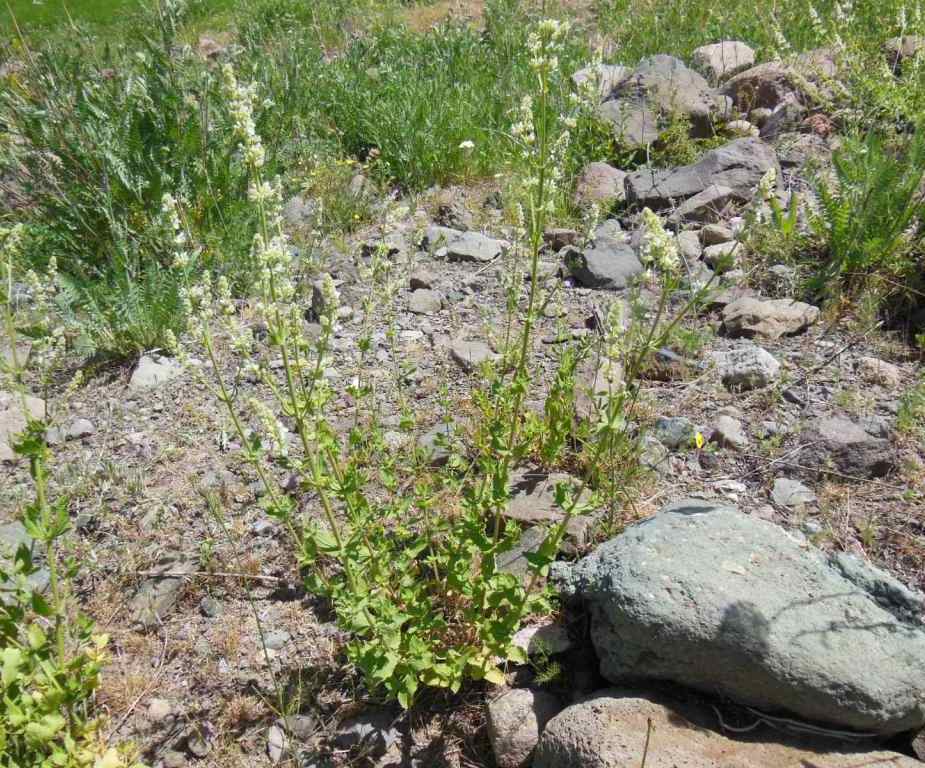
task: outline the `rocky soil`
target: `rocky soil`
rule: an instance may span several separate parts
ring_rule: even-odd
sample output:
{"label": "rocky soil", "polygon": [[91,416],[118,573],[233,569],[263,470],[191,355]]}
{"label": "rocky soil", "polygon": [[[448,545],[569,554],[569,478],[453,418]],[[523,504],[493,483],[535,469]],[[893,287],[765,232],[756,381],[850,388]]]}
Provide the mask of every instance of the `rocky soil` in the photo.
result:
{"label": "rocky soil", "polygon": [[[602,110],[627,140],[645,143],[668,103],[687,112],[697,136],[724,120],[739,135],[688,167],[628,173],[597,163],[587,169],[578,192],[585,199],[616,200],[657,209],[675,230],[692,285],[709,278],[718,264],[732,262],[704,310],[685,324],[688,346],[665,351],[643,389],[649,419],[648,474],[620,518],[627,531],[605,544],[594,520],[572,532],[574,565],[562,565],[556,581],[567,598],[553,625],[524,635],[537,663],[509,671],[509,690],[474,686],[456,697],[432,695],[409,714],[367,697],[341,651],[345,639],[325,606],[305,596],[286,535],[259,507],[260,485],[239,456],[219,405],[193,373],[154,351],[131,368],[99,371],[58,416],[54,434],[56,487],[71,496],[80,599],[112,639],[113,657],[100,697],[118,737],[136,740],[154,766],[492,765],[548,768],[637,766],[647,748],[647,767],[915,765],[913,737],[925,724],[925,633],[920,590],[925,589],[925,446],[895,428],[901,398],[921,377],[921,366],[904,342],[848,313],[825,312],[800,300],[789,267],[755,261],[740,241],[758,181],[769,169],[780,170],[784,188],[800,186],[799,168],[808,153],[825,159],[833,143],[805,120],[813,106],[800,86],[830,70],[823,52],[788,65],[760,63],[743,43],[698,50],[690,68],[668,55],[605,71]],[[355,340],[372,322],[379,405],[394,444],[432,439],[447,412],[464,421],[479,363],[496,355],[504,313],[503,275],[509,239],[494,189],[459,190],[424,196],[386,231],[372,230],[328,254],[325,265],[339,284],[344,305],[329,377],[338,385],[337,418],[348,429],[355,405],[345,389],[360,363]],[[544,311],[533,351],[539,404],[563,342],[596,334],[594,320],[642,274],[635,218],[630,214],[601,222],[587,243],[573,230],[549,232],[541,270],[556,299]],[[27,536],[14,517],[28,493],[27,468],[13,463],[6,441],[24,423],[15,403],[0,396],[0,538],[11,546]],[[398,289],[398,341],[386,339],[386,318],[363,316],[363,255],[385,239]],[[545,478],[521,491],[511,513],[528,527],[555,516]],[[400,394],[409,397],[416,425],[410,435],[400,425]],[[280,695],[292,714],[283,722],[267,715]],[[259,389],[241,380],[239,398]],[[289,222],[297,243],[304,224]]]}

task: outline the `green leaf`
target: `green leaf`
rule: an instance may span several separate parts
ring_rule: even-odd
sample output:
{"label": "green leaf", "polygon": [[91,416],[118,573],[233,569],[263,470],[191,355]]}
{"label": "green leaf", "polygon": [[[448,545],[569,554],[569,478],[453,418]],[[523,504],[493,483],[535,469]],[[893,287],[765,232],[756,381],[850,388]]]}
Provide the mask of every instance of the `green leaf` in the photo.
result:
{"label": "green leaf", "polygon": [[62,715],[55,713],[50,713],[41,718],[38,722],[33,722],[28,724],[25,729],[26,738],[31,742],[39,744],[51,741],[64,726],[66,722]]}
{"label": "green leaf", "polygon": [[0,658],[0,662],[2,662],[2,681],[5,689],[10,687],[17,677],[23,659],[22,652],[18,649],[9,647],[4,649]]}

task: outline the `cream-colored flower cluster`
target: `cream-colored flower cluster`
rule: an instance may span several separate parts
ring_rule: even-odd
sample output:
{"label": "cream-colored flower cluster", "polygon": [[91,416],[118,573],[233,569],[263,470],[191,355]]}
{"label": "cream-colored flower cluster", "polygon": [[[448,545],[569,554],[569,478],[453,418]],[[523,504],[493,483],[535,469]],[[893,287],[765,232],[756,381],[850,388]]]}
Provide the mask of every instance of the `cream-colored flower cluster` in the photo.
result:
{"label": "cream-colored flower cluster", "polygon": [[236,134],[241,141],[245,162],[254,169],[259,169],[263,167],[265,160],[265,151],[260,137],[257,133],[253,115],[255,102],[257,97],[255,84],[245,86],[238,83],[231,63],[226,63],[222,70],[224,90],[229,102],[229,107]]}
{"label": "cream-colored flower cluster", "polygon": [[676,241],[665,229],[659,216],[646,207],[642,213],[642,239],[640,251],[640,259],[645,267],[656,267],[664,273],[672,274],[680,268],[680,261]]}

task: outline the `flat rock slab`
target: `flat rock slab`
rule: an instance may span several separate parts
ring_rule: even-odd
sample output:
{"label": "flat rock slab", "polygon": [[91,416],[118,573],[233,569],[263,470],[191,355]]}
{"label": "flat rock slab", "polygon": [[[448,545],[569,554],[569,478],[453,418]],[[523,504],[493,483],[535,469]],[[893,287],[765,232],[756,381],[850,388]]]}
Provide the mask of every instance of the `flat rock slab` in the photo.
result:
{"label": "flat rock slab", "polygon": [[819,317],[819,311],[817,307],[792,299],[782,299],[764,300],[753,297],[743,297],[725,306],[722,313],[724,330],[732,337],[760,337],[768,339],[778,339],[783,336],[795,335],[803,331]]}
{"label": "flat rock slab", "polygon": [[566,595],[583,599],[591,611],[591,637],[600,659],[602,676],[615,683],[646,679],[664,680],[724,696],[765,711],[793,713],[796,717],[840,728],[889,734],[919,728],[925,721],[925,628],[920,619],[925,599],[882,571],[843,553],[829,556],[771,523],[703,500],[688,500],[669,506],[650,519],[632,526],[572,567],[556,566],[552,577]]}
{"label": "flat rock slab", "polygon": [[488,345],[483,342],[477,341],[455,340],[451,346],[451,355],[454,361],[466,372],[472,372],[484,363],[496,360],[498,356],[494,353]]}
{"label": "flat rock slab", "polygon": [[142,390],[159,385],[176,378],[182,373],[183,367],[179,362],[171,358],[157,355],[146,355],[141,357],[131,377],[129,384],[129,390]]}
{"label": "flat rock slab", "polygon": [[646,768],[824,768],[915,768],[921,764],[899,753],[881,751],[851,751],[859,748],[819,737],[798,738],[764,730],[731,738],[715,731],[717,720],[715,713],[698,704],[631,690],[611,689],[566,708],[547,724],[536,750],[532,768],[638,768],[650,729]]}
{"label": "flat rock slab", "polygon": [[495,239],[474,231],[462,231],[438,225],[432,225],[426,229],[422,244],[432,250],[436,249],[437,256],[443,256],[450,261],[460,262],[483,263],[489,262],[501,255],[508,246],[506,241]]}
{"label": "flat rock slab", "polygon": [[[557,484],[565,483],[574,488],[581,484],[568,474],[522,470],[515,473],[512,485],[512,496],[504,515],[509,519],[529,525],[552,525],[560,523],[564,516],[563,510],[557,505],[555,497]],[[584,544],[593,519],[589,516],[573,516],[566,527],[566,532],[580,545]]]}
{"label": "flat rock slab", "polygon": [[779,175],[780,169],[773,148],[758,138],[742,138],[705,153],[697,163],[672,169],[642,169],[629,174],[626,179],[626,197],[629,202],[655,209],[668,208],[703,192],[712,186],[730,190],[727,197],[743,202],[750,201],[762,176],[769,170],[774,169]]}
{"label": "flat rock slab", "polygon": [[896,463],[890,440],[878,434],[871,434],[861,425],[846,418],[835,416],[815,419],[807,424],[800,436],[800,464],[824,473],[828,470],[833,470],[853,477],[866,478],[883,477],[891,471]]}

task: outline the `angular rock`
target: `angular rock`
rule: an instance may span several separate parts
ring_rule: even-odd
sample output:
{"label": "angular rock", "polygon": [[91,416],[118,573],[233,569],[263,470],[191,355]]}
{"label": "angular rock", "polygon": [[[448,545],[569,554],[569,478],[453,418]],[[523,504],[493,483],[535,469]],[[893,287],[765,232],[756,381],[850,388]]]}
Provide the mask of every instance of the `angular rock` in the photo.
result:
{"label": "angular rock", "polygon": [[451,343],[451,356],[464,371],[471,372],[477,369],[485,362],[497,360],[497,356],[485,342],[461,340],[457,339]]}
{"label": "angular rock", "polygon": [[[561,522],[564,516],[562,509],[556,504],[555,495],[557,483],[566,483],[574,487],[580,484],[567,474],[536,471],[520,470],[512,477],[512,496],[503,516],[527,525],[552,525]],[[590,516],[573,516],[566,527],[567,534],[580,545],[586,544],[588,531],[594,519]]]}
{"label": "angular rock", "polygon": [[900,74],[905,63],[917,57],[925,47],[925,36],[913,35],[906,35],[899,37],[890,38],[883,43],[882,50],[888,66],[894,73]]}
{"label": "angular rock", "polygon": [[733,241],[731,242],[725,242],[709,246],[704,249],[702,257],[704,263],[715,269],[722,269],[722,271],[727,271],[735,266],[735,260],[737,255],[745,249],[737,242]]}
{"label": "angular rock", "polygon": [[735,236],[730,228],[722,224],[715,223],[709,224],[703,227],[700,232],[700,239],[704,246],[711,246],[730,242],[734,240]]}
{"label": "angular rock", "polygon": [[759,137],[761,134],[760,129],[746,120],[734,120],[725,124],[725,131],[732,135],[739,137]]}
{"label": "angular rock", "polygon": [[66,440],[74,440],[92,436],[96,431],[94,424],[86,418],[78,418],[68,426],[64,436]]}
{"label": "angular rock", "polygon": [[417,268],[411,273],[409,280],[409,286],[412,291],[416,291],[420,289],[433,289],[435,282],[435,278],[428,270],[421,268]]}
{"label": "angular rock", "polygon": [[755,345],[747,345],[726,351],[714,352],[712,356],[724,385],[731,390],[750,390],[768,386],[779,378],[780,364],[767,350]]}
{"label": "angular rock", "polygon": [[736,337],[777,339],[784,335],[791,336],[802,332],[818,318],[819,311],[817,307],[791,299],[764,300],[753,297],[743,297],[727,305],[722,312],[724,329],[729,336]]}
{"label": "angular rock", "polygon": [[440,422],[418,438],[417,446],[431,466],[441,466],[446,464],[452,452],[460,448],[459,441],[460,426],[454,422]]}
{"label": "angular rock", "polygon": [[641,61],[637,68],[614,88],[611,98],[600,105],[598,113],[603,120],[611,123],[618,140],[630,147],[643,147],[658,138],[667,118],[680,113],[690,119],[692,136],[707,137],[713,135],[714,121],[726,111],[726,102],[714,93],[705,79],[672,56],[657,55]]}
{"label": "angular rock", "polygon": [[641,169],[628,175],[626,179],[626,195],[628,202],[652,208],[664,208],[691,198],[712,186],[730,188],[729,198],[742,202],[751,200],[759,181],[768,170],[773,169],[779,174],[780,169],[773,149],[767,144],[757,138],[741,138],[706,153],[697,163],[672,169]]}
{"label": "angular rock", "polygon": [[464,233],[462,231],[439,225],[429,225],[425,231],[421,243],[422,247],[428,250],[433,251],[446,246],[462,237]]}
{"label": "angular rock", "polygon": [[702,246],[699,238],[696,232],[687,230],[678,232],[676,239],[679,251],[683,259],[690,264],[699,260],[702,254]]}
{"label": "angular rock", "polygon": [[548,623],[528,626],[523,628],[516,633],[512,639],[512,644],[520,648],[530,655],[554,655],[564,653],[574,647],[566,626],[549,621]]}
{"label": "angular rock", "polygon": [[563,708],[558,699],[550,693],[525,689],[512,689],[487,704],[488,730],[498,768],[528,768],[533,752],[546,724]]}
{"label": "angular rock", "polygon": [[774,108],[787,99],[792,99],[804,105],[811,105],[828,93],[823,83],[836,75],[836,66],[829,52],[822,49],[801,54],[788,62],[768,62],[756,65],[730,78],[723,87],[723,93],[731,98],[738,109],[744,112],[757,108]]}
{"label": "angular rock", "polygon": [[717,733],[719,724],[714,710],[689,700],[682,701],[649,692],[609,688],[563,710],[547,724],[535,752],[533,768],[638,768],[647,738],[651,741],[646,764],[650,768],[824,768],[916,768],[916,761],[898,753],[883,751],[864,751],[862,745],[850,745],[835,740],[763,730],[738,735]]}
{"label": "angular rock", "polygon": [[800,442],[803,447],[800,453],[800,464],[817,470],[823,474],[828,468],[853,477],[874,478],[886,476],[895,467],[895,457],[889,440],[869,433],[863,427],[847,418],[835,416],[818,418],[810,422],[801,433]]}
{"label": "angular rock", "polygon": [[730,207],[737,202],[742,202],[741,197],[730,188],[711,184],[704,190],[683,201],[669,216],[669,222],[676,226],[684,222],[698,222],[703,223],[720,221],[725,218]]}
{"label": "angular rock", "polygon": [[627,288],[634,277],[642,273],[643,268],[633,247],[624,241],[617,221],[606,221],[595,231],[592,244],[583,251],[572,246],[562,251],[565,264],[576,281],[584,287],[612,290],[621,290]]}
{"label": "angular rock", "polygon": [[664,680],[724,696],[767,712],[781,712],[835,727],[887,734],[920,728],[925,722],[925,626],[920,619],[925,600],[882,571],[843,553],[829,556],[768,521],[702,500],[688,500],[672,505],[605,544],[572,567],[557,565],[552,576],[567,597],[581,597],[590,607],[592,640],[601,662],[601,675],[615,683],[644,679]]}
{"label": "angular rock", "polygon": [[755,61],[755,51],[742,41],[725,40],[720,42],[699,47],[692,52],[692,67],[714,85],[752,66]]}
{"label": "angular rock", "polygon": [[784,507],[795,507],[814,502],[817,498],[815,493],[809,488],[799,481],[783,477],[775,478],[771,493],[771,497],[775,504]]}
{"label": "angular rock", "polygon": [[506,249],[507,243],[476,232],[466,231],[446,245],[446,256],[449,261],[479,263],[486,263],[494,260]]}
{"label": "angular rock", "polygon": [[709,440],[720,445],[736,449],[741,449],[747,446],[748,442],[748,438],[744,431],[741,421],[729,415],[719,415]]}
{"label": "angular rock", "polygon": [[543,238],[544,242],[549,249],[556,252],[567,246],[576,245],[580,239],[579,233],[575,229],[567,228],[552,228],[544,231]]}
{"label": "angular rock", "polygon": [[585,67],[575,72],[572,76],[573,83],[580,89],[588,87],[592,82],[596,81],[597,89],[600,100],[604,100],[608,98],[616,87],[627,77],[632,73],[632,69],[621,65],[602,64]]}
{"label": "angular rock", "polygon": [[26,428],[28,419],[41,419],[45,417],[45,401],[29,395],[25,395],[25,406],[21,397],[16,393],[0,391],[0,462],[10,462],[15,460],[16,456],[11,446],[16,436]]}
{"label": "angular rock", "polygon": [[694,444],[697,429],[689,418],[683,417],[659,417],[656,421],[652,433],[661,443],[671,450],[690,447]]}
{"label": "angular rock", "polygon": [[129,389],[135,391],[157,386],[178,377],[182,372],[182,365],[177,361],[168,357],[153,354],[141,356],[129,382]]}
{"label": "angular rock", "polygon": [[879,385],[888,388],[898,387],[901,382],[902,376],[901,370],[897,366],[877,358],[867,356],[859,359],[857,365],[857,371],[865,382]]}
{"label": "angular rock", "polygon": [[132,624],[138,625],[145,629],[150,629],[159,625],[178,600],[185,579],[196,570],[196,562],[178,554],[165,556],[153,570],[157,575],[147,578],[139,587],[129,603],[130,619]]}
{"label": "angular rock", "polygon": [[442,306],[442,297],[439,292],[428,289],[420,289],[412,292],[409,297],[408,304],[409,311],[414,314],[429,315],[439,312]]}
{"label": "angular rock", "polygon": [[361,714],[355,717],[351,717],[341,723],[334,737],[334,743],[338,748],[348,750],[360,748],[368,755],[373,758],[380,757],[394,744],[400,739],[400,733],[393,724],[396,719],[391,712],[384,710],[378,710]]}
{"label": "angular rock", "polygon": [[608,206],[625,198],[625,190],[624,183],[627,173],[603,162],[591,162],[583,170],[576,183],[575,194],[575,200],[577,204],[597,203],[602,206]]}
{"label": "angular rock", "polygon": [[782,168],[792,169],[815,168],[825,168],[831,164],[833,152],[827,140],[815,134],[793,133],[787,132],[777,137],[774,142]]}

